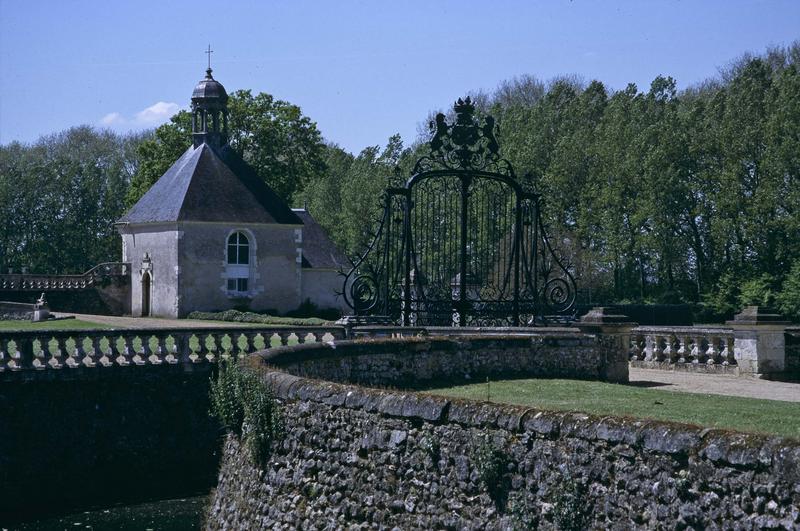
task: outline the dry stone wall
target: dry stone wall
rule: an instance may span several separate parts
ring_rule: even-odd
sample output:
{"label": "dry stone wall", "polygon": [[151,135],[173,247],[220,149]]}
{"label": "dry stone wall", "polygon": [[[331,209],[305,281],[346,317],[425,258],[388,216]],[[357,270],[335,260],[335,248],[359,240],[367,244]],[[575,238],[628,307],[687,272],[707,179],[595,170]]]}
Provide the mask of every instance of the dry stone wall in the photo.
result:
{"label": "dry stone wall", "polygon": [[284,368],[287,372],[300,376],[367,385],[406,388],[418,387],[440,382],[481,381],[486,377],[563,377],[621,382],[628,381],[628,349],[620,348],[614,339],[606,336],[585,335],[574,332],[559,331],[519,337],[513,336],[408,337],[399,339],[387,338],[352,341],[341,341],[334,344],[307,344],[273,350],[262,355],[266,363]]}
{"label": "dry stone wall", "polygon": [[251,370],[258,370],[282,404],[286,427],[266,466],[258,467],[234,435],[225,441],[219,477],[207,518],[208,529],[268,528],[273,529],[691,529],[715,529],[800,528],[800,441],[724,432],[667,423],[541,411],[520,407],[455,400],[418,393],[375,389],[296,376],[280,370],[300,370],[321,377],[325,366],[332,377],[359,380],[350,360],[328,353],[327,360],[314,366],[307,351],[307,361],[291,363],[281,354],[251,358]]}

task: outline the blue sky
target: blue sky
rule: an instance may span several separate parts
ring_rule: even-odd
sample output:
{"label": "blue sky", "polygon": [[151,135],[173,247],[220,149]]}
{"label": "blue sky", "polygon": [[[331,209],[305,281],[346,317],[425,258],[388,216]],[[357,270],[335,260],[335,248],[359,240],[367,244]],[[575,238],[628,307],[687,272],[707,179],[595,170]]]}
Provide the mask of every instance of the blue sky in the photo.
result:
{"label": "blue sky", "polygon": [[187,104],[195,83],[205,74],[207,44],[212,44],[214,76],[230,91],[241,88],[267,92],[298,105],[317,124],[325,138],[353,152],[384,142],[397,131],[410,143],[429,111],[447,107],[453,100],[471,90],[494,88],[500,81],[525,73],[545,79],[562,74],[577,74],[588,80],[597,78],[616,90],[633,81],[645,90],[658,74],[674,76],[681,88],[715,75],[720,67],[747,51],[759,53],[771,45],[785,45],[800,37],[800,1],[546,1],[333,1],[325,2],[283,1],[88,1],[0,0],[0,145],[14,140],[27,141],[82,123],[121,131],[153,127]]}

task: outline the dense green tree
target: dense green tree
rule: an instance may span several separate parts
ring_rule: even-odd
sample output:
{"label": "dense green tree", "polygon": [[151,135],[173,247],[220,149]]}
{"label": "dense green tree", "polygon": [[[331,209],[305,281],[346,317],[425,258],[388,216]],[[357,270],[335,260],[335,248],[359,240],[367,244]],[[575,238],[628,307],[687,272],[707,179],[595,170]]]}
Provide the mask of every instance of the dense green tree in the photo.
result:
{"label": "dense green tree", "polygon": [[87,126],[82,126],[42,138],[33,145],[14,143],[0,147],[0,243],[0,266],[5,269],[12,268],[18,272],[24,268],[33,272],[74,273],[83,271],[101,262],[117,260],[120,254],[119,239],[112,225],[124,209],[124,198],[133,171],[137,164],[136,147],[142,139],[138,136],[119,136],[107,131],[97,131]]}
{"label": "dense green tree", "polygon": [[[774,304],[788,314],[800,319],[800,78],[800,42],[756,56],[746,55],[723,69],[718,77],[679,91],[673,78],[658,75],[645,92],[632,85],[614,92],[599,82],[562,77],[546,82],[527,75],[501,83],[494,92],[473,92],[478,114],[491,113],[497,118],[502,155],[515,166],[518,178],[544,196],[544,218],[555,240],[576,266],[580,285],[592,290],[593,300],[702,301],[721,317],[748,303]],[[190,116],[181,111],[168,123],[144,135],[126,138],[79,127],[29,145],[14,143],[0,147],[0,266],[44,271],[76,271],[119,255],[111,223],[139,198],[191,144]],[[410,177],[414,161],[425,152],[426,130],[409,149],[394,135],[385,147],[371,146],[355,155],[323,142],[315,124],[296,107],[265,94],[237,91],[230,95],[230,143],[282,197],[295,204],[304,204],[348,255],[363,253],[375,231],[383,190]]]}

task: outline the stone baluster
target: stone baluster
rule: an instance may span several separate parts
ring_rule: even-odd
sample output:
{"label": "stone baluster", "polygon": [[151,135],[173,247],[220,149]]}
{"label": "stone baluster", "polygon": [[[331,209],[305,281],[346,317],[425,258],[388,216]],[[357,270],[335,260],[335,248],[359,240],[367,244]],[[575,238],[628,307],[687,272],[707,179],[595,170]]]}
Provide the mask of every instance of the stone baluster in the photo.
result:
{"label": "stone baluster", "polygon": [[16,348],[16,362],[20,369],[28,369],[33,368],[34,355],[33,348],[33,338],[29,337],[23,337],[15,340]]}
{"label": "stone baluster", "polygon": [[293,333],[280,332],[278,333],[280,340],[280,346],[287,346],[289,343],[290,338],[292,334]]}
{"label": "stone baluster", "polygon": [[123,345],[116,360],[115,360],[118,365],[122,366],[126,366],[130,365],[133,359],[134,354],[133,337],[130,335],[126,334],[122,336],[122,341]]}
{"label": "stone baluster", "polygon": [[80,339],[76,337],[70,337],[74,344],[72,350],[67,349],[68,356],[65,361],[68,368],[73,369],[78,368],[82,366],[82,361],[85,355]]}
{"label": "stone baluster", "polygon": [[272,333],[264,332],[261,336],[263,343],[263,350],[269,349],[273,347],[273,341],[277,342],[279,347],[282,341],[280,335],[276,333]]}
{"label": "stone baluster", "polygon": [[[314,335],[316,342],[321,343],[325,342],[325,336],[327,332],[325,331],[316,331],[318,332],[314,332]],[[639,337],[637,336],[633,336],[635,341]]]}
{"label": "stone baluster", "polygon": [[294,333],[297,339],[297,343],[300,344],[304,344],[306,341],[306,335],[302,332],[304,331],[299,331]]}
{"label": "stone baluster", "polygon": [[172,333],[171,335],[173,339],[172,353],[175,360],[174,363],[191,363],[190,355],[193,353],[190,348],[191,334],[181,333]]}
{"label": "stone baluster", "polygon": [[257,335],[256,333],[250,333],[244,332],[244,338],[245,345],[243,354],[247,355],[254,352],[255,352],[256,348],[255,344]]}
{"label": "stone baluster", "polygon": [[34,340],[32,345],[33,349],[33,358],[32,363],[35,370],[43,370],[47,368],[47,359],[48,339],[45,338]]}
{"label": "stone baluster", "polygon": [[706,359],[705,353],[705,349],[702,348],[702,344],[704,337],[700,335],[694,336],[694,343],[691,354],[692,354],[692,363],[698,364],[699,363],[705,363]]}
{"label": "stone baluster", "polygon": [[206,341],[207,337],[204,333],[198,332],[196,335],[198,347],[192,360],[194,364],[195,363],[203,363],[207,361],[207,357],[209,350]]}
{"label": "stone baluster", "polygon": [[714,336],[709,335],[708,338],[708,347],[705,353],[707,360],[706,362],[709,366],[720,362],[720,352],[717,346],[718,344],[719,338]]}
{"label": "stone baluster", "polygon": [[161,333],[155,335],[155,339],[156,345],[152,352],[151,356],[149,358],[150,362],[155,365],[159,365],[165,362],[167,354],[166,335],[167,334]]}
{"label": "stone baluster", "polygon": [[736,361],[734,356],[733,347],[734,347],[733,338],[729,337],[725,337],[723,340],[723,349],[720,355],[721,360],[723,365],[735,365]]}
{"label": "stone baluster", "polygon": [[89,337],[90,341],[92,350],[88,357],[90,361],[90,366],[106,366],[105,358],[105,354],[101,348],[101,344],[102,336],[96,334]]}
{"label": "stone baluster", "polygon": [[51,341],[55,342],[55,345],[51,352],[51,355],[47,365],[54,369],[62,369],[65,365],[64,355],[66,350],[65,340],[60,337],[55,337],[48,341],[48,343]]}
{"label": "stone baluster", "polygon": [[217,359],[218,362],[223,359],[230,359],[234,354],[236,348],[234,334],[226,333],[222,333],[217,335],[218,354]]}
{"label": "stone baluster", "polygon": [[[178,348],[179,340],[176,333],[171,333],[164,337],[165,352],[164,361],[169,364],[178,364],[180,357]],[[167,345],[170,338],[172,339],[172,346]]]}
{"label": "stone baluster", "polygon": [[237,359],[244,357],[249,353],[248,346],[248,341],[245,333],[235,332],[231,334],[232,350]]}
{"label": "stone baluster", "polygon": [[653,351],[655,340],[654,336],[648,334],[644,336],[644,350],[642,355],[644,360],[653,360]]}
{"label": "stone baluster", "polygon": [[676,358],[676,363],[687,363],[687,352],[689,352],[689,346],[690,338],[685,335],[681,335],[678,337],[679,343],[679,347],[676,352],[677,360]]}
{"label": "stone baluster", "polygon": [[674,338],[671,334],[667,334],[665,337],[664,349],[663,347],[661,358],[657,361],[669,361],[673,358],[674,352],[673,344]]}
{"label": "stone baluster", "polygon": [[217,340],[217,336],[212,331],[208,336],[207,340],[212,344],[209,347],[207,342],[206,344],[208,349],[204,360],[213,363],[219,361],[219,356],[220,346]]}
{"label": "stone baluster", "polygon": [[8,356],[7,369],[11,371],[16,371],[20,370],[21,358],[18,347],[18,340],[12,340],[7,342],[6,347],[6,352]]}
{"label": "stone baluster", "polygon": [[663,348],[662,346],[663,336],[656,334],[654,337],[652,352],[650,361],[661,361],[663,358]]}
{"label": "stone baluster", "polygon": [[149,337],[145,336],[139,336],[140,341],[140,345],[138,349],[134,349],[134,354],[131,360],[135,365],[141,366],[147,364],[147,351],[149,348]]}

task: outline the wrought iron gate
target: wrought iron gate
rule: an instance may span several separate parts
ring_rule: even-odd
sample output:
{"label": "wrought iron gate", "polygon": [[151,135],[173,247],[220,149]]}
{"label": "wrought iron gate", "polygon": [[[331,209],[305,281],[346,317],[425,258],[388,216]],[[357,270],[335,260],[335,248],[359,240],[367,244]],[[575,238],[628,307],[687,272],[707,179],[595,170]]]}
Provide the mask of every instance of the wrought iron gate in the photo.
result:
{"label": "wrought iron gate", "polygon": [[444,114],[438,114],[431,127],[430,153],[417,161],[411,177],[403,187],[387,189],[383,199],[383,213],[377,234],[368,249],[345,277],[344,298],[358,316],[384,316],[404,325],[451,326],[530,326],[544,321],[549,317],[574,314],[576,288],[573,277],[554,252],[542,222],[540,196],[523,188],[517,180],[509,162],[499,157],[493,117],[488,116],[481,122],[474,115],[474,104],[467,98],[455,102],[455,122],[449,125]]}

